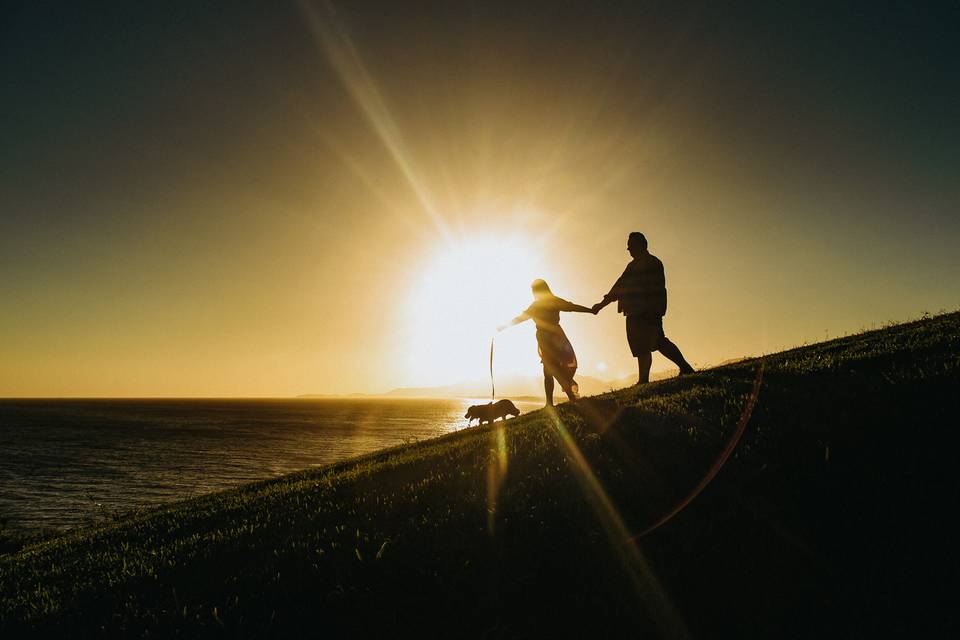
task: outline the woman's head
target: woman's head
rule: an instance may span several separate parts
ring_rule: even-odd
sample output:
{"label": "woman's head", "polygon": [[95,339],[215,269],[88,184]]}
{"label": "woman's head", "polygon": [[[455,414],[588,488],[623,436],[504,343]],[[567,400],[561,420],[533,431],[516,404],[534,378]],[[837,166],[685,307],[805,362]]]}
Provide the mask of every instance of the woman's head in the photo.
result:
{"label": "woman's head", "polygon": [[546,282],[542,279],[536,279],[531,283],[531,287],[534,297],[538,299],[546,297],[553,296],[552,292]]}

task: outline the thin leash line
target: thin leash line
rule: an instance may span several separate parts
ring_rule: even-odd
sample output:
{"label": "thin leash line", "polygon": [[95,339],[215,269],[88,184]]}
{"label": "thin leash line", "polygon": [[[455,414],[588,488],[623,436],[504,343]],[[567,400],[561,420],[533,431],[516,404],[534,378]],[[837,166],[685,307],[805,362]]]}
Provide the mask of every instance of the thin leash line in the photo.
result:
{"label": "thin leash line", "polygon": [[494,343],[495,337],[491,337],[490,347],[489,362],[489,366],[491,385],[491,401],[495,401],[495,391],[494,378],[493,367],[494,347]]}

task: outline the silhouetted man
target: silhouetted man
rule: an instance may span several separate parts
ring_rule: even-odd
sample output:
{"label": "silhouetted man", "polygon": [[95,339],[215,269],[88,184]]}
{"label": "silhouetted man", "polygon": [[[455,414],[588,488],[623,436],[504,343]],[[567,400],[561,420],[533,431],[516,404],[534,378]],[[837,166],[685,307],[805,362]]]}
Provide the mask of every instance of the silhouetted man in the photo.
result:
{"label": "silhouetted man", "polygon": [[614,300],[618,301],[618,311],[626,315],[626,329],[628,342],[632,353],[638,360],[639,384],[648,383],[653,351],[658,351],[678,366],[681,374],[693,373],[693,369],[683,356],[678,347],[665,336],[662,325],[662,317],[666,314],[667,298],[663,266],[660,260],[648,252],[646,238],[641,232],[631,232],[628,238],[627,249],[633,259],[601,302],[593,306],[594,314]]}

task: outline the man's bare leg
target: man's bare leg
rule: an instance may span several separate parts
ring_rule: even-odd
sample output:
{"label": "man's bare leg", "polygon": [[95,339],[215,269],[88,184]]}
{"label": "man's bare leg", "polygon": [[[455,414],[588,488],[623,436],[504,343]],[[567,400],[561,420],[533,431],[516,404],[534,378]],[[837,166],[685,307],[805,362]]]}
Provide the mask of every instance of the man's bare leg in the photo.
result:
{"label": "man's bare leg", "polygon": [[681,374],[687,374],[695,372],[693,367],[687,362],[677,346],[667,338],[663,337],[657,346],[657,350],[668,359],[678,366]]}
{"label": "man's bare leg", "polygon": [[646,353],[637,357],[638,365],[638,384],[644,384],[649,382],[649,375],[652,363],[652,353]]}
{"label": "man's bare leg", "polygon": [[553,406],[554,378],[551,376],[544,376],[544,387],[546,402],[546,406]]}

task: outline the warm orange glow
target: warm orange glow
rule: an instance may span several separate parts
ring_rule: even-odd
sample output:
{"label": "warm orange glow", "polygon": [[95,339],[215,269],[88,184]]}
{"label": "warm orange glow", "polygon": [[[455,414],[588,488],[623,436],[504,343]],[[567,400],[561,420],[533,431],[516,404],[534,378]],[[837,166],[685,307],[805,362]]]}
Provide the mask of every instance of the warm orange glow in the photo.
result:
{"label": "warm orange glow", "polygon": [[[489,345],[497,327],[525,309],[531,303],[530,282],[541,275],[541,258],[537,244],[523,235],[501,235],[490,233],[478,233],[444,245],[424,262],[408,299],[407,315],[411,336],[407,366],[409,378],[419,384],[448,384],[456,380],[486,377],[488,370]],[[538,374],[539,368],[532,328],[497,334],[495,369],[497,374]]]}
{"label": "warm orange glow", "polygon": [[[952,162],[941,163],[943,121],[916,116],[928,129],[911,151],[891,143],[884,118],[863,119],[865,109],[826,111],[820,89],[795,92],[814,101],[796,113],[813,118],[778,131],[782,104],[762,118],[763,104],[719,68],[735,59],[703,55],[685,20],[677,32],[641,19],[620,48],[618,32],[591,39],[540,24],[537,12],[519,12],[536,23],[505,30],[454,10],[389,20],[362,3],[301,2],[288,32],[272,28],[259,39],[270,56],[246,52],[229,38],[200,36],[182,51],[203,50],[213,65],[180,55],[162,74],[132,73],[118,53],[113,76],[90,62],[71,100],[46,100],[66,86],[59,75],[33,72],[31,38],[21,38],[17,68],[37,90],[15,90],[15,144],[4,145],[17,160],[0,180],[0,396],[284,396],[315,393],[383,393],[395,388],[486,382],[491,335],[530,303],[530,280],[543,277],[558,296],[588,307],[600,300],[629,262],[627,234],[641,230],[665,266],[669,305],[663,328],[695,368],[774,351],[956,306],[957,268]],[[560,321],[578,356],[578,379],[617,384],[638,371],[615,305],[597,314],[565,313]],[[496,335],[497,384],[518,373],[537,389],[541,372],[530,322]],[[931,90],[932,115],[942,114],[942,98]],[[653,373],[674,368],[657,353]],[[182,76],[177,92],[164,83]],[[282,34],[284,46],[265,45]],[[48,37],[66,47],[73,39]]]}

